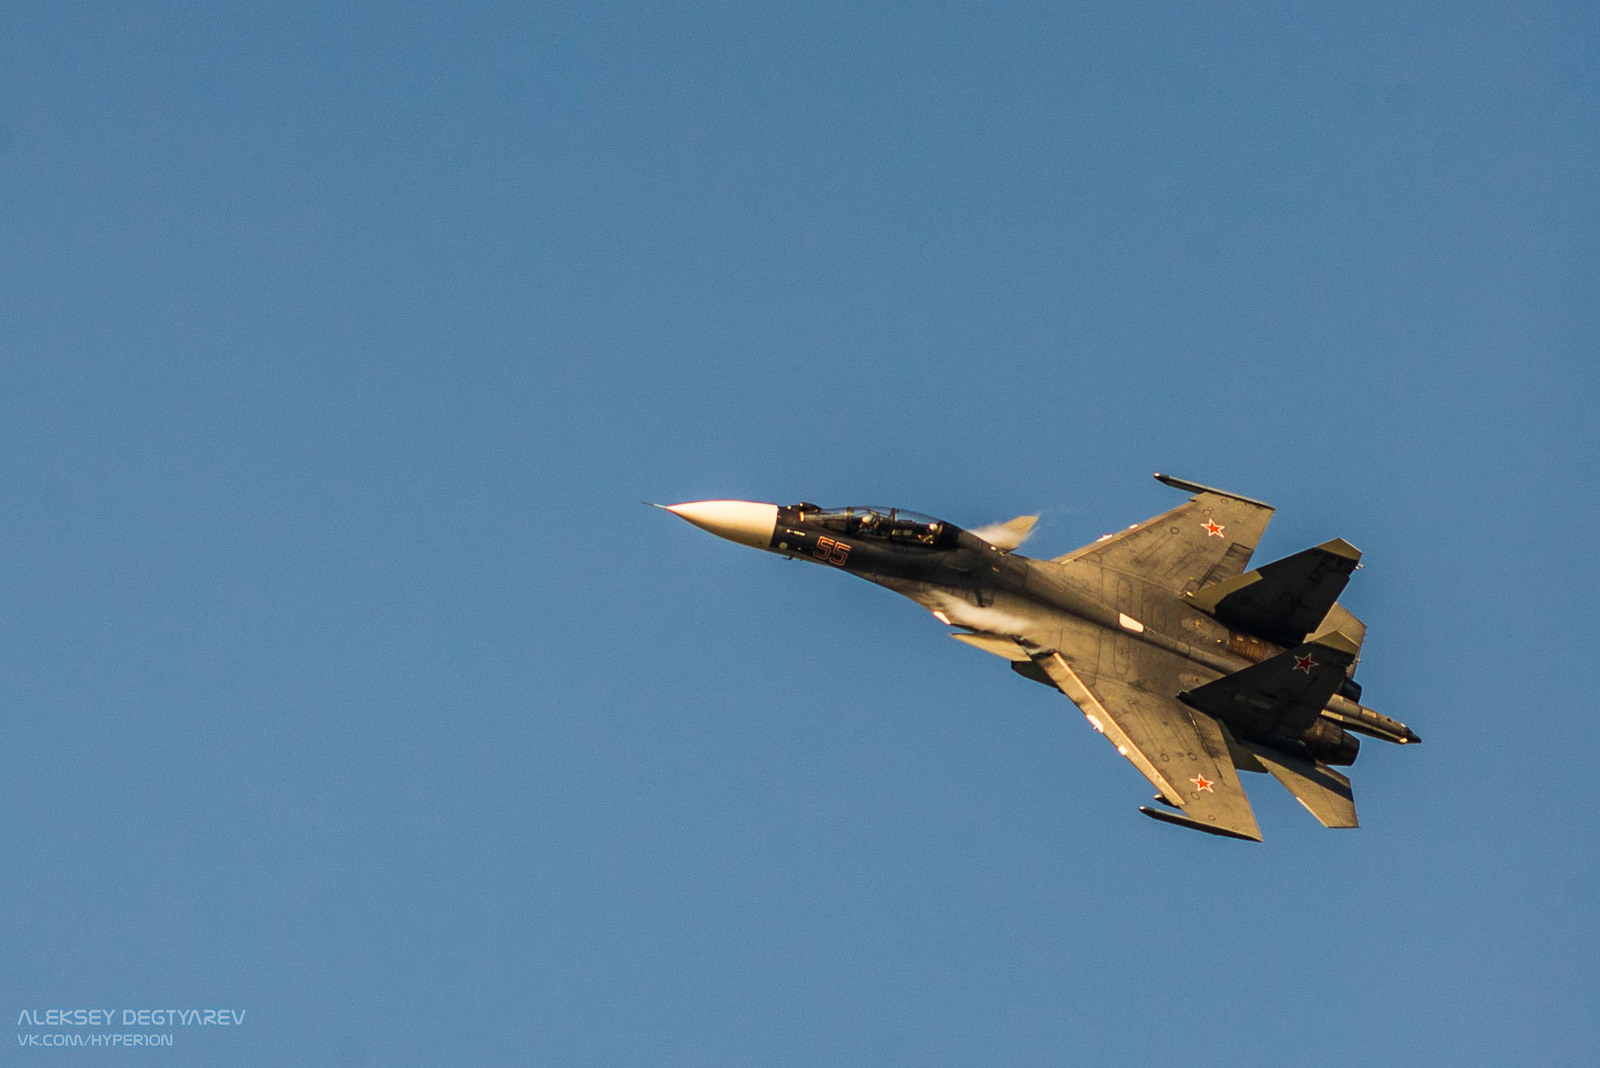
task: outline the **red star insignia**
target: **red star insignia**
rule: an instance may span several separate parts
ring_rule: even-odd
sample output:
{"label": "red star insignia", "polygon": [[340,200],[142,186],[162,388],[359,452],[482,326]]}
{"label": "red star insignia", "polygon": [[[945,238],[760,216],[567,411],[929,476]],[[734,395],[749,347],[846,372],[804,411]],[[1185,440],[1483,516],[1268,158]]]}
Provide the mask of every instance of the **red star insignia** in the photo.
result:
{"label": "red star insignia", "polygon": [[1209,519],[1201,525],[1207,532],[1208,536],[1222,537],[1225,527],[1215,522],[1214,520]]}
{"label": "red star insignia", "polygon": [[1309,676],[1312,668],[1319,665],[1307,654],[1306,656],[1296,656],[1295,661],[1297,662],[1292,670],[1306,672]]}
{"label": "red star insignia", "polygon": [[1214,784],[1212,781],[1205,779],[1203,775],[1198,775],[1190,780],[1196,786],[1198,791],[1214,792],[1213,788]]}

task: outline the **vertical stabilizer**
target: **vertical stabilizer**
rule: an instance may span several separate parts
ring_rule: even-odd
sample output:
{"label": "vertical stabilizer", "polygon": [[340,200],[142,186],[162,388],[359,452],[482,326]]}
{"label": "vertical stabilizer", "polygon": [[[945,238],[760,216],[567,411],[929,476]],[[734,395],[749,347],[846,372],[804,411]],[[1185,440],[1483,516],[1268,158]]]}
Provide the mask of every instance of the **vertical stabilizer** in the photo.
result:
{"label": "vertical stabilizer", "polygon": [[[1343,636],[1359,651],[1363,643],[1367,628],[1365,624],[1340,604],[1335,602],[1315,631],[1308,637],[1307,641],[1317,641],[1335,633]],[[1359,660],[1359,654],[1357,659],[1350,664],[1347,670],[1347,675],[1353,675]]]}

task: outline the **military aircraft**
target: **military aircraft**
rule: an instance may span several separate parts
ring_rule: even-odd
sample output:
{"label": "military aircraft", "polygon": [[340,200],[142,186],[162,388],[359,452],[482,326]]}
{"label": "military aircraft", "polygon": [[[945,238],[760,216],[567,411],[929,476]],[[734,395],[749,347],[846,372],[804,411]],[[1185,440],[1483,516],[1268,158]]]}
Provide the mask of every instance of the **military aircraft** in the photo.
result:
{"label": "military aircraft", "polygon": [[1015,552],[1032,530],[1036,515],[969,530],[909,511],[872,507],[831,508],[724,500],[657,505],[712,533],[742,544],[842,570],[900,593],[926,608],[963,643],[1005,659],[1018,674],[1061,691],[1155,787],[1158,806],[1138,810],[1158,820],[1232,838],[1261,841],[1260,832],[1237,771],[1267,773],[1278,780],[1326,827],[1358,826],[1350,779],[1335,768],[1356,761],[1359,734],[1402,745],[1421,741],[1409,727],[1361,704],[1361,687],[1353,679],[1366,627],[1336,600],[1361,559],[1358,549],[1338,538],[1252,570],[1245,570],[1274,509],[1259,501],[1158,473],[1159,482],[1195,495],[1174,509],[1052,560],[1032,559]]}

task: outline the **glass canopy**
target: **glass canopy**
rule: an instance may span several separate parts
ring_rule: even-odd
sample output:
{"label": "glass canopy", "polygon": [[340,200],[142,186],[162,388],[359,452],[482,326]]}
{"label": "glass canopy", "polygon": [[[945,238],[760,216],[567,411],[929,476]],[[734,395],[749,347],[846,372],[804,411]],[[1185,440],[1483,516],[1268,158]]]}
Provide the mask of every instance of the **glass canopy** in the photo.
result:
{"label": "glass canopy", "polygon": [[949,526],[936,519],[907,510],[864,506],[853,506],[839,509],[802,510],[804,522],[858,537],[878,538],[915,544],[936,545],[948,540]]}

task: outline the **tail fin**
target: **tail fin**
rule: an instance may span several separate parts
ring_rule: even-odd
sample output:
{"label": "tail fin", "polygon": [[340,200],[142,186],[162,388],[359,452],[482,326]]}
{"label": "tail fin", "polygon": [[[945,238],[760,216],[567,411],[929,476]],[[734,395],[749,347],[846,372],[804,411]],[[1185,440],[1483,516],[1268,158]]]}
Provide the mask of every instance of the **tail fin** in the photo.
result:
{"label": "tail fin", "polygon": [[[1359,649],[1363,643],[1367,628],[1365,624],[1341,604],[1335,603],[1314,632],[1308,636],[1307,641],[1317,641],[1331,634],[1338,633]],[[1351,672],[1355,669],[1352,663]]]}
{"label": "tail fin", "polygon": [[1346,670],[1355,659],[1358,649],[1352,642],[1335,632],[1314,643],[1306,642],[1274,657],[1179,694],[1179,700],[1234,727],[1245,727],[1244,734],[1258,736],[1270,733],[1296,734],[1311,727],[1346,677]]}
{"label": "tail fin", "polygon": [[1342,539],[1334,540],[1184,595],[1187,602],[1233,628],[1290,647],[1304,641],[1328,616],[1360,560],[1360,551]]}

